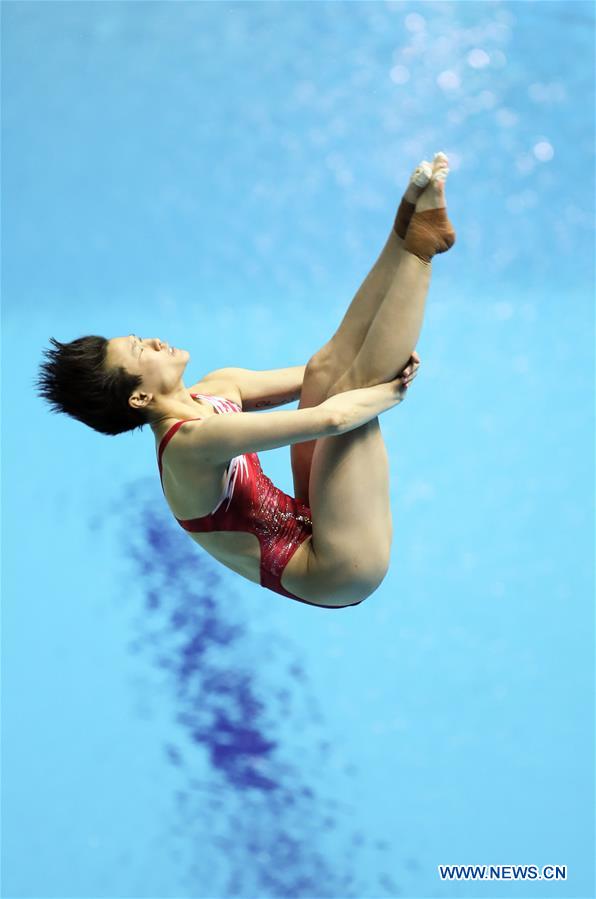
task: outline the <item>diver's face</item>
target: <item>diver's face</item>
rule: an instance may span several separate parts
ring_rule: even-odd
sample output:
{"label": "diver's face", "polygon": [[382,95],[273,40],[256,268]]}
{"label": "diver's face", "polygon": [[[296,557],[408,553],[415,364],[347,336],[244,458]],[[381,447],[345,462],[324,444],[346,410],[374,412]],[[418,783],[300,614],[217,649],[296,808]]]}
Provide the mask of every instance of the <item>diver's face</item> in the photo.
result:
{"label": "diver's face", "polygon": [[109,340],[106,360],[109,366],[123,366],[129,373],[140,375],[143,380],[139,390],[153,394],[167,394],[179,385],[185,368],[190,358],[190,353],[186,350],[175,348],[158,338],[142,338],[132,334],[125,337],[117,337]]}

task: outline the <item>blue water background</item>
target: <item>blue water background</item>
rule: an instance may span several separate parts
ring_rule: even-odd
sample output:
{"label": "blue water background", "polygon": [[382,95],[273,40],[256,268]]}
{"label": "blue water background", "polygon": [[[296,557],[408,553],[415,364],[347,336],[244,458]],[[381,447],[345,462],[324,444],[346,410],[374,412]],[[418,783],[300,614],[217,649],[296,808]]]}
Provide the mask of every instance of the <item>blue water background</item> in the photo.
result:
{"label": "blue water background", "polygon": [[[2,10],[2,249],[3,669],[2,896],[9,897],[594,897],[594,308],[594,6],[587,2],[385,3],[3,3]],[[423,366],[406,402],[381,418],[390,459],[394,534],[391,571],[377,592],[358,608],[335,612],[303,606],[242,580],[200,552],[176,525],[162,499],[151,431],[109,439],[47,409],[32,387],[49,336],[65,341],[86,334],[156,336],[190,350],[187,385],[223,365],[262,369],[303,364],[330,336],[387,238],[401,194],[414,166],[440,149],[451,157],[447,203],[459,238],[452,252],[436,258],[419,352]],[[567,864],[566,882],[441,883],[439,863]],[[283,490],[292,491],[288,448],[260,455],[264,469]]]}

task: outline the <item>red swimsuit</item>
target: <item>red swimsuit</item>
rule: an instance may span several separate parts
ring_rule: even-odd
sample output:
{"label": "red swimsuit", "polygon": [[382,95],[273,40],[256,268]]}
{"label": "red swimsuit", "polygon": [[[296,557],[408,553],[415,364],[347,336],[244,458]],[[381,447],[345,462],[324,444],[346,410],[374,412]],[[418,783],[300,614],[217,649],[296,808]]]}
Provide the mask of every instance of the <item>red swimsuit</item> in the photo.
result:
{"label": "red swimsuit", "polygon": [[[257,453],[247,453],[233,458],[228,465],[224,495],[213,511],[205,516],[188,520],[176,519],[183,529],[192,532],[236,531],[254,533],[259,540],[261,552],[260,567],[260,584],[273,591],[302,602],[314,605],[324,604],[312,603],[288,592],[281,584],[281,574],[298,546],[313,532],[309,506],[279,490],[263,472]],[[240,407],[232,401],[216,396],[194,393],[190,396],[208,400],[218,413],[241,412]],[[159,471],[162,478],[162,458],[165,447],[184,421],[201,419],[187,419],[176,422],[161,440],[158,453]],[[338,608],[324,605],[325,608]]]}

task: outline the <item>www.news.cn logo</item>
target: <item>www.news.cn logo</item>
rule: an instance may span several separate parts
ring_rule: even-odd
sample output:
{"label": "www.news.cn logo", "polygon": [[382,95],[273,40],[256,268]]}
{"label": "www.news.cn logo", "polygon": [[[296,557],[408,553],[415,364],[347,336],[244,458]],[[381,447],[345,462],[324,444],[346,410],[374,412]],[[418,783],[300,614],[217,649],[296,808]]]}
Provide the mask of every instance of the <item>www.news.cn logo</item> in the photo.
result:
{"label": "www.news.cn logo", "polygon": [[534,865],[437,865],[441,880],[567,880],[567,865],[545,865],[541,867]]}

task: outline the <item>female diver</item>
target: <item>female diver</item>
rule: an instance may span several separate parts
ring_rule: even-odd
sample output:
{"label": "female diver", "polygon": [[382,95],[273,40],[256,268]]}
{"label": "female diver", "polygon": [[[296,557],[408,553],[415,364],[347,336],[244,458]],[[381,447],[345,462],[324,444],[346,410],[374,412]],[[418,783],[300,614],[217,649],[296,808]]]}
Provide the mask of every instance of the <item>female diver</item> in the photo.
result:
{"label": "female diver", "polygon": [[[382,252],[356,294],[334,336],[303,365],[268,372],[222,367],[187,388],[182,379],[191,354],[155,338],[86,336],[65,344],[50,338],[55,348],[47,351],[38,381],[39,393],[55,410],[64,412],[102,433],[116,434],[149,424],[153,431],[163,492],[173,515],[194,540],[221,563],[251,581],[298,601],[332,609],[358,604],[374,592],[387,574],[392,534],[387,455],[377,416],[400,403],[421,362],[414,350],[421,330],[433,256],[452,247],[456,235],[447,216],[444,185],[449,169],[446,154],[437,153],[432,164],[423,160],[414,172]],[[295,499],[278,490],[262,472],[256,453],[290,444]],[[251,415],[249,411],[291,402],[299,399],[299,409]]]}

